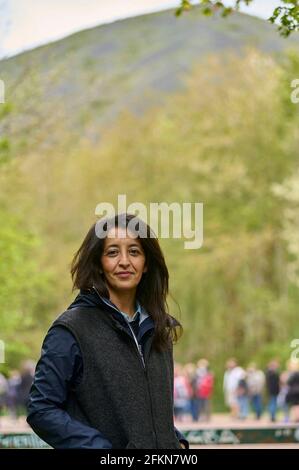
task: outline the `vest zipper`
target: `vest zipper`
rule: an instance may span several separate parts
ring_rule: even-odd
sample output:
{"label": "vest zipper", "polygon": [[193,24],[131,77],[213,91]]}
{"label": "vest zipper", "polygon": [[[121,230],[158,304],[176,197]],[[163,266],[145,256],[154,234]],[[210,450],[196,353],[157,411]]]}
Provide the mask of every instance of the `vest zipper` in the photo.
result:
{"label": "vest zipper", "polygon": [[[128,324],[133,336],[135,344],[136,344],[139,355],[142,360],[143,368],[146,380],[149,395],[150,399],[150,405],[152,422],[152,426],[154,430],[155,441],[156,443],[156,448],[158,448],[157,434],[153,416],[153,411],[151,394],[148,381],[147,371],[145,366],[145,362],[141,347],[138,342],[133,330],[132,329],[128,321],[127,322]],[[128,334],[130,336],[127,331],[123,328],[122,328],[124,332]]]}
{"label": "vest zipper", "polygon": [[134,339],[134,341],[136,345],[140,358],[141,358],[144,370],[145,370],[145,364],[144,357],[142,351],[141,345],[139,345],[139,344],[136,337],[134,332],[128,321],[127,322],[127,323],[130,329]]}

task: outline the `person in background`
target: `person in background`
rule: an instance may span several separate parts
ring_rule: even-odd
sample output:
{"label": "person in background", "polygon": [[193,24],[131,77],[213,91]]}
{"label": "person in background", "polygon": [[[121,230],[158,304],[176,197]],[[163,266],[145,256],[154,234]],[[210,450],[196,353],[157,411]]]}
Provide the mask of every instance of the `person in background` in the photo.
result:
{"label": "person in background", "polygon": [[184,369],[185,376],[187,381],[188,395],[188,401],[187,412],[191,417],[193,422],[196,422],[198,420],[199,410],[199,405],[198,400],[196,396],[196,365],[190,361],[189,363],[185,364]]}
{"label": "person in background", "polygon": [[181,422],[185,420],[186,415],[190,414],[190,402],[192,394],[192,388],[190,384],[189,379],[184,366],[180,364],[175,364],[174,383],[174,415],[176,420]]}
{"label": "person in background", "polygon": [[[0,419],[1,417],[2,412],[6,406],[7,400],[8,387],[8,383],[6,378],[1,372],[0,375]],[[0,423],[1,425],[1,420]]]}
{"label": "person in background", "polygon": [[18,416],[19,412],[18,394],[20,385],[21,383],[21,375],[19,371],[17,370],[11,370],[9,376],[8,382],[7,403],[7,407],[9,411],[10,417],[14,420],[16,420]]}
{"label": "person in background", "polygon": [[265,375],[263,371],[258,369],[257,368],[255,363],[250,363],[247,369],[247,379],[248,391],[251,404],[253,410],[257,419],[259,420],[262,414],[263,409],[262,398],[264,388],[265,384]]}
{"label": "person in background", "polygon": [[209,422],[211,415],[211,400],[213,392],[214,382],[214,376],[209,367],[209,363],[207,359],[202,359],[198,362],[199,370],[197,386],[197,394],[199,401],[199,417],[200,421],[205,422]]}
{"label": "person in background", "polygon": [[227,405],[230,409],[232,419],[233,418],[238,418],[240,409],[239,405],[237,389],[238,389],[239,382],[244,376],[244,369],[241,367],[239,367],[235,358],[230,358],[226,363],[226,370],[224,375],[223,386],[225,401]]}
{"label": "person in background", "polygon": [[289,405],[286,400],[286,399],[289,388],[288,384],[288,380],[290,375],[289,366],[289,360],[286,365],[286,370],[282,371],[280,375],[280,389],[279,393],[277,397],[277,404],[278,408],[282,411],[283,415],[283,421],[284,423],[288,423],[290,418],[289,419],[290,409]]}
{"label": "person in background", "polygon": [[249,394],[248,389],[246,372],[244,371],[243,370],[243,374],[240,378],[237,387],[236,391],[238,403],[239,405],[239,411],[238,418],[241,419],[246,419],[249,413]]}
{"label": "person in background", "polygon": [[289,372],[289,376],[287,381],[288,391],[286,397],[286,402],[289,406],[291,410],[290,409],[291,416],[291,420],[296,423],[299,423],[299,360],[290,360],[288,368]]}
{"label": "person in background", "polygon": [[268,396],[268,408],[270,416],[271,421],[274,422],[276,421],[277,405],[277,399],[280,389],[280,383],[279,364],[277,360],[271,360],[268,365],[266,372],[266,384]]}
{"label": "person in background", "polygon": [[35,367],[36,363],[32,360],[28,359],[21,363],[20,372],[20,380],[19,385],[17,389],[17,399],[19,411],[20,414],[27,415],[27,408],[30,390],[33,383],[34,377]]}

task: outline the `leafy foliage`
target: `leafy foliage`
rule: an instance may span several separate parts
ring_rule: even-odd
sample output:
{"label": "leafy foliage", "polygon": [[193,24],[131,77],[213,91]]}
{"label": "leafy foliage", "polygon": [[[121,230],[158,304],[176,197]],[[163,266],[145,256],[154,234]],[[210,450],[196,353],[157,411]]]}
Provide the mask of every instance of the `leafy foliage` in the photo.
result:
{"label": "leafy foliage", "polygon": [[9,363],[10,367],[18,365],[19,360],[23,357],[35,355],[36,351],[32,352],[30,342],[26,344],[25,337],[28,332],[33,335],[37,324],[45,324],[45,313],[44,306],[53,304],[47,298],[51,291],[51,274],[45,270],[41,273],[38,264],[38,251],[41,247],[39,238],[26,228],[26,223],[19,217],[10,213],[2,207],[0,211],[1,224],[0,229],[0,251],[1,255],[0,272],[0,314],[1,338],[6,344],[6,359]]}
{"label": "leafy foliage", "polygon": [[[293,32],[299,30],[299,0],[280,0],[281,5],[275,8],[271,16],[268,20],[272,23],[277,22],[278,24],[278,29],[281,35],[285,37],[289,36]],[[256,0],[235,0],[234,8],[225,6],[225,3],[221,1],[211,0],[199,0],[199,5],[202,5],[202,14],[209,16],[216,12],[220,12],[221,16],[225,17],[232,13],[235,10],[239,10],[242,3],[248,5]],[[181,0],[181,6],[176,11],[176,16],[180,16],[183,12],[191,9],[195,2],[188,0]]]}
{"label": "leafy foliage", "polygon": [[[254,49],[242,50],[242,54],[219,52],[200,56],[200,62],[190,71],[186,68],[186,83],[171,94],[151,92],[147,95],[144,87],[164,81],[168,93],[178,59],[189,65],[198,55],[198,38],[192,32],[192,23],[198,31],[197,19],[186,22],[175,50],[168,44],[166,52],[161,55],[161,38],[152,34],[153,19],[146,17],[142,22],[141,44],[136,40],[134,28],[130,27],[130,43],[115,44],[117,34],[96,29],[3,63],[5,77],[16,77],[17,86],[8,88],[11,103],[0,117],[3,158],[0,169],[1,251],[4,255],[0,267],[0,336],[7,344],[9,367],[25,356],[38,357],[41,341],[50,323],[73,299],[69,271],[70,261],[90,226],[96,219],[94,212],[97,203],[105,201],[117,205],[117,194],[127,194],[127,202],[204,202],[204,244],[201,250],[184,250],[182,240],[162,239],[161,243],[170,271],[172,297],[180,304],[169,298],[170,311],[181,319],[186,332],[175,348],[176,359],[187,362],[205,355],[220,378],[226,357],[234,354],[245,365],[251,359],[263,366],[274,353],[287,360],[291,338],[298,337],[297,312],[299,293],[297,284],[289,274],[291,255],[285,232],[285,214],[294,202],[275,193],[273,188],[285,187],[297,176],[299,107],[290,102],[290,82],[299,75],[298,51],[278,59]],[[94,44],[102,45],[108,37],[115,54],[101,53],[102,60],[92,60]],[[263,22],[260,43],[270,42],[271,47],[279,41],[288,44],[270,31],[263,42],[265,26]],[[221,45],[228,23],[214,21],[211,35],[221,28]],[[142,109],[132,107],[132,97],[143,105]],[[169,12],[158,18],[169,23]],[[70,69],[79,71],[74,80],[70,75]],[[151,43],[146,55],[142,51],[146,43]],[[260,22],[245,19],[248,26]],[[144,105],[147,97],[152,106]],[[202,18],[202,27],[209,29]],[[176,50],[183,43],[182,52]]]}
{"label": "leafy foliage", "polygon": [[[92,213],[99,202],[106,201],[117,205],[117,194],[126,194],[128,203],[135,201],[149,202],[198,201],[204,203],[204,246],[200,251],[184,250],[182,240],[161,239],[171,274],[171,291],[180,306],[185,333],[176,348],[177,357],[186,360],[194,360],[200,356],[208,356],[214,364],[223,364],[226,355],[237,355],[241,361],[265,356],[271,344],[280,344],[284,351],[296,332],[298,292],[287,274],[288,255],[283,236],[284,202],[273,193],[273,184],[283,184],[297,166],[297,143],[298,111],[286,94],[285,87],[297,69],[278,64],[268,56],[251,50],[240,59],[233,56],[211,57],[192,71],[184,90],[168,99],[164,106],[149,110],[143,117],[124,112],[114,125],[103,132],[101,146],[95,147],[91,143],[81,142],[76,149],[50,156],[28,155],[18,171],[20,178],[16,180],[16,165],[6,179],[7,192],[12,183],[15,189],[10,195],[10,204],[20,205],[22,196],[27,195],[27,209],[32,223],[36,223],[43,238],[43,264],[59,279],[54,292],[55,305],[64,306],[71,298],[68,266],[72,255],[95,218]],[[175,303],[170,298],[170,307],[174,314],[180,315]],[[49,305],[46,311],[58,314]]]}

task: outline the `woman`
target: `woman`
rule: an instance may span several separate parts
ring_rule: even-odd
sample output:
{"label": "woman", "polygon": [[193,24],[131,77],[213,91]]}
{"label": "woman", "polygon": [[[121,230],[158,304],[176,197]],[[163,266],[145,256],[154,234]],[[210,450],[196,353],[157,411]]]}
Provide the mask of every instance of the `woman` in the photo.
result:
{"label": "woman", "polygon": [[[173,364],[172,345],[177,339],[182,329],[180,324],[166,312],[168,287],[168,271],[160,247],[149,226],[132,215],[122,214],[92,226],[72,262],[71,269],[74,289],[79,289],[80,293],[66,311],[56,319],[48,332],[43,344],[41,357],[37,365],[34,382],[30,392],[28,422],[36,433],[53,448],[125,448],[156,449],[189,447],[188,442],[173,425]],[[137,236],[130,228],[136,219],[146,237]]]}

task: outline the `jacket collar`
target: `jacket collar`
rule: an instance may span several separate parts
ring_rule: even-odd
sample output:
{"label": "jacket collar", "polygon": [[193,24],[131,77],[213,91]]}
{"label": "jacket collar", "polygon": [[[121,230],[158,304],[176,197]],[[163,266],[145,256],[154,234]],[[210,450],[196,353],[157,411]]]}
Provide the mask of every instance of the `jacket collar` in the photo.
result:
{"label": "jacket collar", "polygon": [[[69,306],[67,310],[79,307],[90,308],[100,308],[110,313],[113,319],[125,326],[128,324],[128,320],[124,317],[124,313],[119,310],[110,300],[105,298],[98,293],[95,288],[90,289],[81,289],[80,292]],[[148,330],[154,329],[154,323],[152,318],[141,305],[138,301],[136,312],[141,310],[140,321],[140,328],[139,332],[138,337],[142,337]]]}

